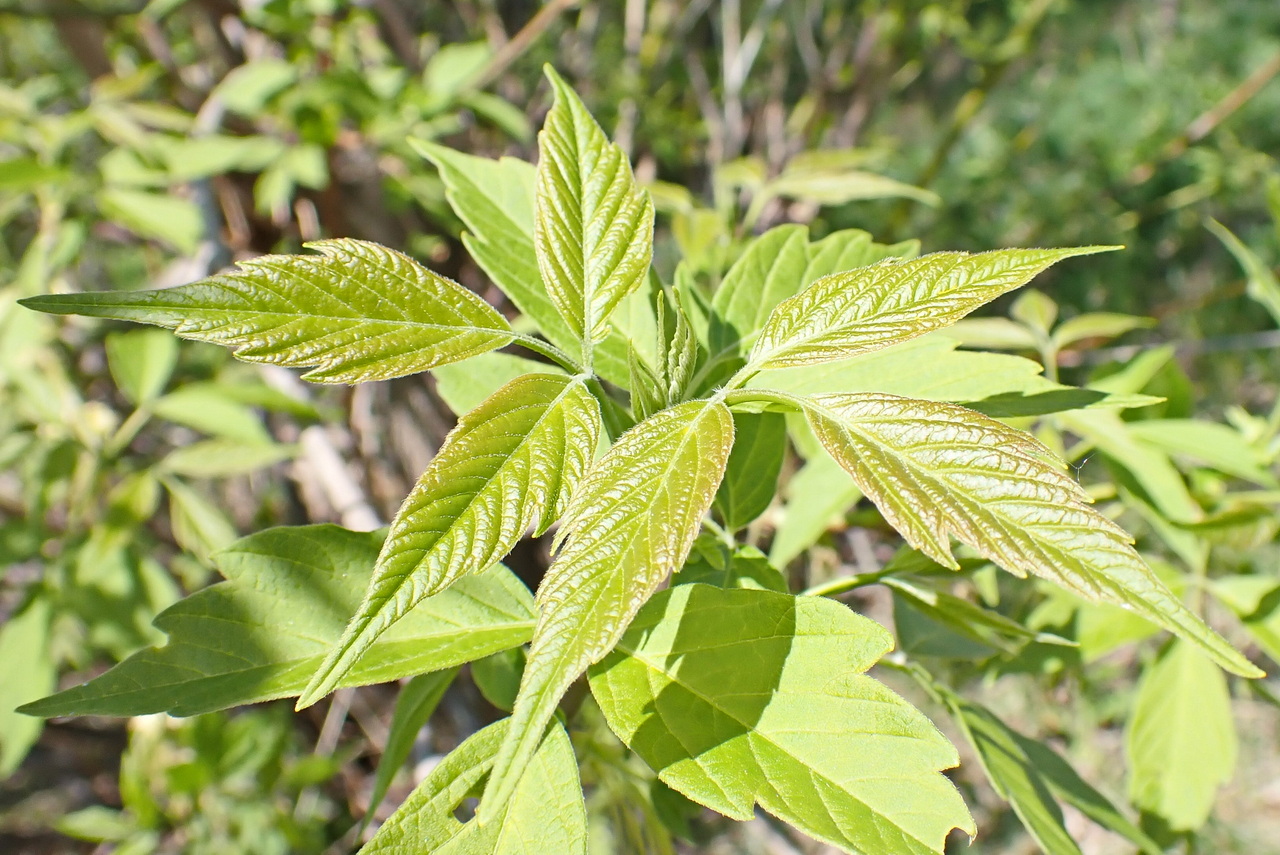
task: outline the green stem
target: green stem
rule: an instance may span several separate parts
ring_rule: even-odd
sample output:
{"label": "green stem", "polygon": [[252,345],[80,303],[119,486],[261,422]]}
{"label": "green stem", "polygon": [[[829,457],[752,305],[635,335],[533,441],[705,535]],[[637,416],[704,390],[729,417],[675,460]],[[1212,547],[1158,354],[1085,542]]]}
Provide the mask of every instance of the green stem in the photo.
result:
{"label": "green stem", "polygon": [[895,574],[896,570],[891,569],[843,577],[810,587],[800,593],[804,596],[812,596],[833,597],[861,587],[879,583],[884,579]]}
{"label": "green stem", "polygon": [[591,372],[576,362],[569,356],[554,345],[546,341],[530,335],[512,332],[510,334],[515,342],[529,350],[536,352],[552,360],[572,374],[590,374]]}

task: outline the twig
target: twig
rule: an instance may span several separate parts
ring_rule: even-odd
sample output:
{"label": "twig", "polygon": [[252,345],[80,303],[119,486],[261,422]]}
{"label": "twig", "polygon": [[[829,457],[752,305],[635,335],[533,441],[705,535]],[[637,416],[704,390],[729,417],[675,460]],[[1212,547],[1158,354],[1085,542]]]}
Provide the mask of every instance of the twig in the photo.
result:
{"label": "twig", "polygon": [[470,88],[482,89],[502,74],[554,21],[563,12],[577,5],[580,0],[549,0],[511,39],[500,46],[488,63],[475,77]]}

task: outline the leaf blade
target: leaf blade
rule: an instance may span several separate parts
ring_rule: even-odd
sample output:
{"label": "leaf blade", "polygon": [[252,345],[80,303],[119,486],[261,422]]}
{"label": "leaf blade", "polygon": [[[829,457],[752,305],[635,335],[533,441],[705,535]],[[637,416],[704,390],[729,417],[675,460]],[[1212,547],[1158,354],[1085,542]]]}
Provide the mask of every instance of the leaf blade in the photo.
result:
{"label": "leaf blade", "polygon": [[1032,572],[1094,602],[1108,602],[1134,611],[1181,637],[1199,645],[1225,668],[1248,677],[1262,673],[1176,598],[1132,549],[1130,536],[1108,519],[1089,508],[1087,494],[1051,460],[1051,454],[1031,436],[961,407],[873,393],[816,396],[805,400],[808,418],[819,439],[909,544],[945,566],[957,567],[948,543],[950,534],[1017,576]]}
{"label": "leaf blade", "polygon": [[241,360],[311,368],[303,377],[317,382],[350,383],[393,378],[419,372],[502,347],[513,339],[505,319],[479,297],[450,280],[430,272],[405,255],[370,242],[340,239],[308,243],[321,255],[265,256],[241,263],[239,270],[174,288],[135,292],[37,296],[22,301],[27,307],[57,314],[78,314],[148,323],[173,329],[180,337],[229,346]]}
{"label": "leaf blade", "polygon": [[1053,263],[1068,257],[1106,251],[1112,247],[1082,247],[1053,250],[1004,250],[975,254],[956,252],[935,253],[907,261],[886,261],[821,278],[802,292],[778,305],[765,323],[747,361],[755,369],[792,367],[848,358],[895,344],[946,326],[998,296],[1023,285]]}
{"label": "leaf blade", "polygon": [[621,636],[630,620],[662,581],[683,564],[720,481],[733,439],[733,418],[723,403],[698,401],[667,409],[626,432],[594,467],[576,491],[559,537],[565,545],[542,582],[537,597],[540,615],[514,710],[512,730],[498,760],[480,808],[482,818],[504,803],[563,692],[593,662],[605,655]]}
{"label": "leaf blade", "polygon": [[598,405],[582,381],[561,375],[533,374],[513,380],[460,420],[397,513],[381,551],[366,596],[339,641],[298,701],[301,710],[329,692],[377,638],[423,599],[443,590],[465,574],[477,573],[504,557],[531,525],[543,530],[560,515],[598,446],[601,421]]}
{"label": "leaf blade", "polygon": [[637,189],[626,154],[609,141],[573,90],[549,66],[545,70],[554,90],[554,103],[540,134],[535,200],[534,243],[542,278],[552,302],[579,339],[591,345],[604,339],[609,331],[608,318],[621,300],[639,286],[647,274],[652,255],[653,209],[647,194]]}

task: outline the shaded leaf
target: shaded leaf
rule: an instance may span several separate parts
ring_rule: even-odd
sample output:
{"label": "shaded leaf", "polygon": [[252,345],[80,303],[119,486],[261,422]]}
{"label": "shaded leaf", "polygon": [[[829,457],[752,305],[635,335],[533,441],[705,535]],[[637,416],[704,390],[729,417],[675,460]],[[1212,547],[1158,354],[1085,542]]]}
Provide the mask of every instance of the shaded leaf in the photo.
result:
{"label": "shaded leaf", "polygon": [[633,616],[664,580],[684,563],[723,474],[734,436],[731,414],[723,404],[697,400],[671,408],[628,430],[590,471],[574,495],[556,540],[564,545],[542,582],[537,595],[540,616],[514,711],[512,729],[497,762],[481,808],[482,816],[504,804],[560,699],[571,683],[615,645]]}
{"label": "shaded leaf", "polygon": [[1165,819],[1173,830],[1194,830],[1203,825],[1210,815],[1218,788],[1230,780],[1236,765],[1237,741],[1226,680],[1221,670],[1190,644],[1175,642],[1160,659],[1143,673],[1126,735],[1126,749],[1130,770],[1129,795],[1136,805]]}
{"label": "shaded leaf", "polygon": [[[142,650],[90,682],[25,706],[23,712],[44,717],[87,714],[132,716],[164,711],[177,715],[191,715],[300,693],[339,635],[367,585],[381,536],[323,525],[270,529],[245,538],[216,556],[217,567],[228,580],[195,593],[161,613],[154,624],[170,636],[166,646]],[[422,602],[382,638],[342,685],[362,685],[447,668],[527,641],[534,624],[533,604],[525,586],[502,566],[496,566],[482,574],[462,580],[447,591]]]}
{"label": "shaded leaf", "polygon": [[735,441],[722,482],[714,502],[728,530],[735,531],[746,526],[762,514],[772,502],[787,446],[786,418],[782,413],[765,413],[756,414],[742,413],[734,415]]}
{"label": "shaded leaf", "polygon": [[781,572],[769,563],[769,559],[758,549],[752,545],[738,544],[731,549],[721,538],[705,532],[698,537],[686,562],[672,579],[672,585],[700,583],[726,588],[744,588],[763,589],[783,593],[789,593],[788,585]]}
{"label": "shaded leaf", "polygon": [[532,526],[540,533],[564,513],[570,494],[594,457],[602,424],[597,404],[581,381],[561,375],[533,374],[512,381],[471,412],[462,417],[399,510],[392,523],[364,599],[341,638],[298,701],[300,710],[331,691],[379,636],[423,599],[443,590],[464,575],[482,571],[506,555]]}
{"label": "shaded leaf", "polygon": [[436,382],[436,391],[457,417],[461,417],[475,408],[509,382],[530,373],[556,373],[558,367],[504,352],[490,352],[470,359],[463,363],[453,363],[433,370],[432,375]]}
{"label": "shaded leaf", "polygon": [[404,376],[496,349],[512,341],[507,321],[479,297],[447,279],[432,273],[403,254],[369,242],[341,239],[308,243],[321,255],[267,256],[240,263],[240,270],[174,288],[122,293],[109,292],[36,296],[22,301],[26,306],[46,312],[123,319],[172,328],[181,337],[229,346],[240,359],[299,367],[316,366],[303,377],[318,382],[349,383]]}
{"label": "shaded leaf", "polygon": [[752,590],[727,590],[704,585],[681,585],[658,594],[640,614],[615,651],[591,670],[591,687],[612,729],[672,787],[693,800],[740,821],[753,817],[755,803],[809,835],[854,853],[940,853],[952,827],[974,834],[974,825],[957,790],[940,772],[959,763],[955,750],[921,713],[865,673],[893,644],[885,629],[832,600]]}
{"label": "shaded leaf", "polygon": [[510,729],[510,719],[501,720],[474,734],[441,761],[386,822],[371,841],[359,851],[364,855],[485,855],[586,855],[586,814],[573,749],[561,724],[553,724],[541,738],[524,774],[512,789],[511,798],[495,808],[491,818],[482,826],[476,818],[464,824],[455,817],[455,810],[464,800],[478,793],[493,765],[495,755]]}
{"label": "shaded leaf", "polygon": [[1054,263],[1068,257],[1104,251],[1109,247],[1085,247],[1050,250],[1001,250],[972,255],[956,252],[937,253],[906,261],[892,260],[825,277],[776,307],[765,324],[747,360],[754,369],[796,367],[847,358],[902,342],[949,325],[983,304],[1022,285]]}
{"label": "shaded leaf", "polygon": [[1225,668],[1246,676],[1261,676],[1260,672],[1172,594],[1133,550],[1130,537],[1117,525],[1088,506],[1089,497],[1033,437],[964,408],[879,394],[825,395],[806,400],[808,417],[817,436],[908,543],[942,565],[957,568],[947,535],[953,535],[1014,575],[1033,573],[1054,582],[1088,600],[1124,606],[1205,649]]}
{"label": "shaded leaf", "polygon": [[126,333],[115,333],[106,337],[105,347],[110,371],[113,379],[131,403],[136,405],[156,398],[167,384],[177,362],[177,344],[172,335],[159,330],[139,330]]}
{"label": "shaded leaf", "polygon": [[653,241],[653,208],[648,196],[637,189],[626,154],[618,146],[611,144],[572,89],[548,65],[546,72],[556,97],[539,136],[539,156],[535,197],[534,244],[544,285],[551,300],[579,340],[595,344],[607,335],[609,316],[624,297],[640,285],[648,273]]}
{"label": "shaded leaf", "polygon": [[397,773],[409,757],[419,733],[431,717],[458,672],[456,667],[415,676],[404,685],[398,693],[386,742],[376,768],[365,819],[366,824],[372,818],[387,792]]}

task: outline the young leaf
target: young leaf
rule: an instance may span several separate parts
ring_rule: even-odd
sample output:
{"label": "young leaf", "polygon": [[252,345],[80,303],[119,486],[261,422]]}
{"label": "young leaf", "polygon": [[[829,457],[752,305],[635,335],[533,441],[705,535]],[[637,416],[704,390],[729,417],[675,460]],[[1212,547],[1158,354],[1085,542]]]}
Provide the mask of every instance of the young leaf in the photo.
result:
{"label": "young leaf", "polygon": [[1138,806],[1165,819],[1173,830],[1194,830],[1203,825],[1211,813],[1218,787],[1230,780],[1235,770],[1237,745],[1229,692],[1223,672],[1191,646],[1176,641],[1163,657],[1143,673],[1125,741],[1131,774],[1129,789],[1131,799]]}
{"label": "young leaf", "polygon": [[358,855],[417,855],[424,852],[447,855],[586,855],[586,815],[574,752],[564,728],[557,722],[542,735],[527,769],[513,789],[510,798],[495,809],[492,820],[482,825],[477,821],[460,822],[454,812],[463,801],[478,792],[505,737],[509,734],[511,719],[503,719],[472,735],[440,762],[387,821]]}
{"label": "young leaf", "polygon": [[727,529],[735,531],[748,525],[768,508],[773,499],[786,448],[786,418],[782,413],[766,413],[756,414],[741,413],[734,415],[735,441],[715,503]]}
{"label": "young leaf", "polygon": [[[183,716],[298,694],[338,637],[366,587],[381,536],[321,525],[270,529],[241,540],[216,556],[217,566],[228,581],[197,592],[164,611],[154,623],[170,636],[166,646],[142,650],[94,680],[23,707],[22,712],[43,717],[87,714],[129,716],[165,711]],[[534,623],[533,604],[525,586],[500,564],[421,603],[380,640],[342,685],[363,685],[450,667],[526,642]]]}
{"label": "young leaf", "polygon": [[697,538],[687,561],[672,579],[671,585],[702,583],[724,588],[748,588],[769,590],[782,593],[789,593],[788,585],[781,572],[769,563],[767,556],[754,546],[739,544],[731,548],[718,536],[706,531]]}
{"label": "young leaf", "polygon": [[331,691],[376,639],[421,600],[443,590],[463,575],[479,572],[504,557],[531,526],[541,532],[563,513],[571,493],[597,450],[601,423],[599,408],[582,381],[561,375],[533,374],[512,381],[471,412],[462,417],[395,516],[365,597],[342,637],[297,702],[303,709]]}
{"label": "young leaf", "polygon": [[479,297],[450,280],[430,272],[405,255],[370,242],[340,239],[308,243],[321,255],[271,255],[240,263],[240,270],[174,288],[138,292],[47,295],[28,298],[22,304],[41,311],[129,320],[171,328],[181,337],[229,346],[240,359],[299,367],[316,366],[303,377],[316,382],[349,383],[387,379],[420,372],[502,347],[513,340],[506,320]]}
{"label": "young leaf", "polygon": [[1085,247],[1049,250],[1027,249],[1005,250],[974,254],[955,252],[936,253],[908,261],[888,261],[825,277],[776,307],[765,324],[747,361],[753,369],[793,367],[843,359],[892,345],[944,327],[999,296],[1021,286],[1054,263],[1068,257],[1106,251],[1111,247]]}
{"label": "young leaf", "polygon": [[626,154],[610,142],[572,89],[548,66],[546,71],[556,97],[539,137],[539,158],[535,199],[534,242],[543,282],[553,303],[578,338],[588,345],[601,341],[607,335],[609,315],[623,298],[641,284],[648,272],[653,242],[653,206],[647,195],[637,189]]}
{"label": "young leaf", "polygon": [[1128,534],[1086,504],[1089,500],[1077,482],[1052,461],[1051,453],[1029,435],[962,407],[874,393],[819,396],[805,400],[809,421],[819,439],[909,544],[944,566],[957,568],[948,539],[950,533],[1014,575],[1037,574],[1087,599],[1123,606],[1202,647],[1225,668],[1245,676],[1261,676],[1261,672],[1205,624],[1167,589],[1134,551]]}
{"label": "young leaf", "polygon": [[1108,799],[1082,779],[1069,764],[1047,746],[1023,736],[1007,726],[988,709],[947,692],[945,699],[964,734],[977,753],[983,768],[997,793],[1008,801],[1023,824],[1048,855],[1077,855],[1081,851],[1065,827],[1057,798],[1072,804],[1100,825],[1122,835],[1148,855],[1160,855],[1163,849],[1120,813]]}
{"label": "young leaf", "polygon": [[847,851],[881,855],[940,853],[952,827],[974,834],[974,825],[956,788],[939,772],[958,764],[956,750],[920,712],[864,673],[893,646],[891,636],[876,623],[829,599],[791,596],[756,590],[729,590],[694,584],[680,585],[659,594],[646,606],[613,652],[591,670],[591,688],[612,730],[656,771],[662,781],[697,802],[738,820],[752,818],[755,803],[808,834]]}
{"label": "young leaf", "polygon": [[664,580],[684,562],[721,479],[733,441],[733,422],[729,410],[721,403],[695,401],[667,409],[626,432],[588,474],[575,493],[557,538],[564,546],[544,578],[537,595],[540,616],[513,714],[511,731],[503,747],[481,805],[481,817],[493,816],[507,800],[562,695],[572,682],[613,647],[636,612]]}

